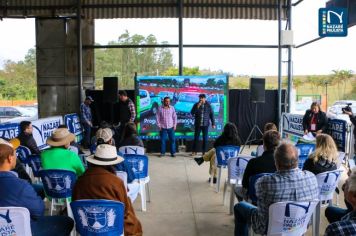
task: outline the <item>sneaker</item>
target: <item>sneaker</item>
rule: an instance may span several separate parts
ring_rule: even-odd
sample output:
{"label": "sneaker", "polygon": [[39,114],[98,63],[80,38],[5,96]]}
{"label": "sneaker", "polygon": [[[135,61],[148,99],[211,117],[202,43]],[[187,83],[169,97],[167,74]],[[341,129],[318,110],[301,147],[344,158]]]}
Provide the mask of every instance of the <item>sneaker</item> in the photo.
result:
{"label": "sneaker", "polygon": [[175,154],[171,154],[172,159],[173,158],[176,157]]}
{"label": "sneaker", "polygon": [[201,165],[204,161],[205,160],[201,157],[197,157],[199,158],[194,158],[194,159],[198,165]]}

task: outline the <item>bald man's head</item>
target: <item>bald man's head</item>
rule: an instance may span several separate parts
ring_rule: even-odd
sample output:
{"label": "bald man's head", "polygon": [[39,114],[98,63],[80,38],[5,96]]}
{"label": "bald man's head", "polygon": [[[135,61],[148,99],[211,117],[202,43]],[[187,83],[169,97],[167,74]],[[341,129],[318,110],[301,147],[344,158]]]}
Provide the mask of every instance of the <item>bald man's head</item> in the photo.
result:
{"label": "bald man's head", "polygon": [[277,170],[287,170],[296,168],[298,165],[298,152],[296,148],[291,144],[287,143],[282,143],[282,144],[278,146],[274,153],[275,163]]}

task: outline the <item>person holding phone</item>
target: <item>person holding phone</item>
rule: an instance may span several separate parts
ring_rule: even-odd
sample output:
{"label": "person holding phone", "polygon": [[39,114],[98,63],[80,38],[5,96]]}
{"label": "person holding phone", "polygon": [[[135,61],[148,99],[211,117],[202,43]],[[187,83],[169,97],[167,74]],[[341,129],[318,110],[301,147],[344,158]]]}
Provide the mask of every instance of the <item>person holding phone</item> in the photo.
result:
{"label": "person holding phone", "polygon": [[200,133],[202,132],[203,136],[203,140],[202,151],[203,155],[205,154],[206,150],[206,145],[208,138],[208,129],[211,121],[212,127],[214,130],[215,128],[215,122],[214,117],[213,110],[209,102],[206,101],[206,95],[204,94],[200,94],[199,97],[199,102],[195,103],[191,111],[191,113],[193,116],[195,120],[194,124],[195,128],[194,141],[193,146],[193,150],[192,154],[193,156],[197,154],[197,144],[199,140]]}

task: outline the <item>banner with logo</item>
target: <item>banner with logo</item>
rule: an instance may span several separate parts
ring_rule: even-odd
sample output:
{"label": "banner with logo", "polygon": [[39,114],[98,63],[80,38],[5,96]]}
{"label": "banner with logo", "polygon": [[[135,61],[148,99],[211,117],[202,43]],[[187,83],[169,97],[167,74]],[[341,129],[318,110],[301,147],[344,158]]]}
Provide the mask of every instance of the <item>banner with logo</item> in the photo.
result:
{"label": "banner with logo", "polygon": [[319,36],[322,37],[343,37],[347,36],[348,24],[348,9],[346,8],[339,8],[331,7],[329,8],[320,8],[319,11]]}
{"label": "banner with logo", "polygon": [[19,128],[19,124],[17,123],[9,123],[7,124],[0,124],[0,138],[9,139],[11,139],[17,137],[19,134],[20,129]]}
{"label": "banner with logo", "polygon": [[288,139],[294,143],[297,143],[300,138],[304,135],[304,132],[302,124],[303,119],[303,115],[293,114],[287,113],[283,113],[282,116],[282,126],[283,138]]}
{"label": "banner with logo", "polygon": [[331,135],[335,142],[339,150],[345,152],[346,148],[346,142],[347,122],[344,120],[333,119],[329,119],[328,124],[328,134]]}
{"label": "banner with logo", "polygon": [[78,144],[83,138],[83,129],[80,122],[80,118],[78,114],[72,113],[74,114],[68,114],[64,116],[64,122],[65,124],[68,128],[71,133],[75,134],[76,138],[75,142],[76,141]]}
{"label": "banner with logo", "polygon": [[56,117],[51,117],[37,120],[32,122],[33,130],[33,136],[40,150],[48,147],[46,143],[47,138],[51,136],[53,132],[59,125],[63,123],[63,118],[60,116],[54,116]]}

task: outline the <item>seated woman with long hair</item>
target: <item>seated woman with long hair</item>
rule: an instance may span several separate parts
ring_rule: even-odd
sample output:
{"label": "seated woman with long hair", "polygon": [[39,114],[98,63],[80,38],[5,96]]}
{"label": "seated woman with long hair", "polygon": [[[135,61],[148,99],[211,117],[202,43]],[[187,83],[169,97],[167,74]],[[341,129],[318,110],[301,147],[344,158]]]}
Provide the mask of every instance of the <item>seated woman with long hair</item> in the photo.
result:
{"label": "seated woman with long hair", "polygon": [[214,148],[211,149],[201,157],[197,158],[194,158],[198,165],[200,165],[205,161],[210,163],[209,175],[213,174],[213,183],[216,183],[216,172],[215,159],[216,155],[215,148],[219,146],[232,145],[236,146],[240,146],[241,145],[241,141],[238,135],[237,126],[236,128],[235,124],[228,122],[224,127],[223,133],[218,137],[214,143]]}
{"label": "seated woman with long hair", "polygon": [[127,146],[137,146],[144,147],[142,140],[138,137],[136,126],[133,122],[128,122],[125,126],[124,128],[122,141],[119,143],[118,147]]}
{"label": "seated woman with long hair", "polygon": [[336,170],[337,168],[338,155],[338,151],[335,143],[331,136],[327,134],[320,134],[316,136],[316,148],[314,152],[309,155],[308,159],[304,162],[303,170],[308,170],[316,175],[328,171]]}

